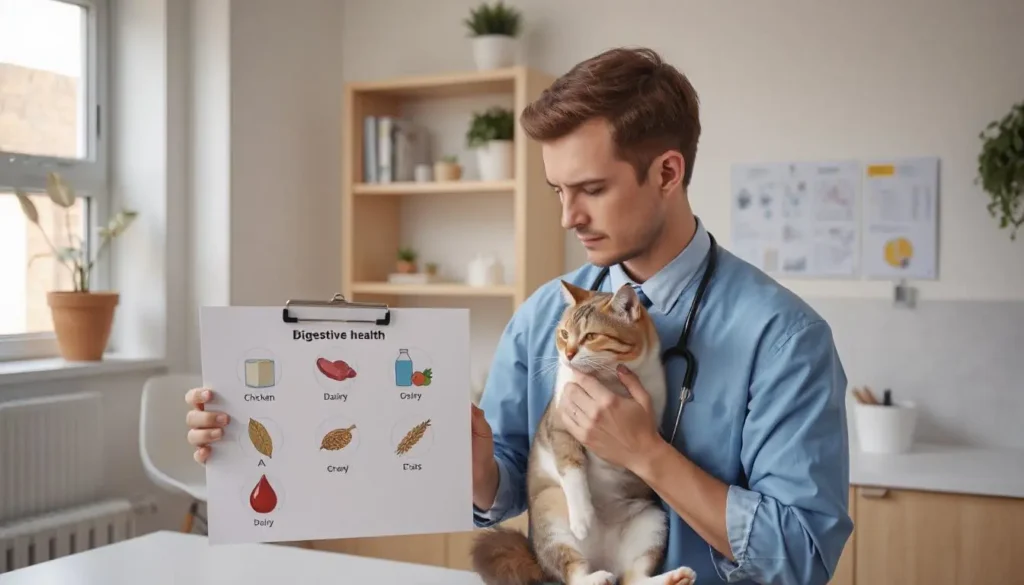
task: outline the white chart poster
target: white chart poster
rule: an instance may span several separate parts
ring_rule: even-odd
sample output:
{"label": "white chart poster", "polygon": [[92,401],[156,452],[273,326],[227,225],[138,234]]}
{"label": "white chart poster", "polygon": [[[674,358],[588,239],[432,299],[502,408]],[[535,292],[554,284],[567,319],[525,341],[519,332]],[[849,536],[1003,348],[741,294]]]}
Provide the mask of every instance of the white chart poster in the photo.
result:
{"label": "white chart poster", "polygon": [[859,268],[859,249],[860,164],[855,161],[795,162],[734,165],[732,172],[732,248],[737,255],[770,274],[791,277],[855,277]]}
{"label": "white chart poster", "polygon": [[390,324],[335,322],[286,322],[279,307],[205,307],[201,309],[201,353],[204,384],[216,392],[207,409],[225,411],[232,419],[206,465],[209,533],[211,543],[259,542],[472,531],[469,329],[468,309],[390,309]]}
{"label": "white chart poster", "polygon": [[865,277],[895,279],[901,278],[932,279],[937,278],[938,202],[939,162],[937,158],[906,158],[908,159],[870,161],[864,168],[864,218],[863,251]]}

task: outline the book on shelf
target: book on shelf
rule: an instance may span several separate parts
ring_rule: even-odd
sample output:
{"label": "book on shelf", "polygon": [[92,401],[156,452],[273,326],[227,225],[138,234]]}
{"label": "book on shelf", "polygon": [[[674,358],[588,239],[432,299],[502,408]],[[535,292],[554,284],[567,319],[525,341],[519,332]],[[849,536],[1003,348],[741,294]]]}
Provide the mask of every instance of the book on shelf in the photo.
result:
{"label": "book on shelf", "polygon": [[414,181],[415,169],[418,164],[431,164],[429,132],[422,126],[410,120],[395,116],[365,116],[364,121],[363,159],[364,163],[364,183],[384,183]]}

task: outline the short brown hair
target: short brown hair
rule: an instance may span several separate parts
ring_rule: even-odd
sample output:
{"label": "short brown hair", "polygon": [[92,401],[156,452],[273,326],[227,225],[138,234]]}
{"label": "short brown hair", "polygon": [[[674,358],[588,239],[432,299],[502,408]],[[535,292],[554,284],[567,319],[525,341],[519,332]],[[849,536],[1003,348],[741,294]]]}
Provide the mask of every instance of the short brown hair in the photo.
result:
{"label": "short brown hair", "polygon": [[581,62],[559,78],[522,112],[520,122],[526,134],[532,139],[544,142],[565,136],[589,120],[603,117],[611,126],[617,156],[634,166],[639,182],[644,183],[650,162],[666,150],[677,148],[685,159],[683,185],[688,186],[692,176],[700,129],[698,96],[687,77],[663,60],[655,51],[645,48],[614,48]]}

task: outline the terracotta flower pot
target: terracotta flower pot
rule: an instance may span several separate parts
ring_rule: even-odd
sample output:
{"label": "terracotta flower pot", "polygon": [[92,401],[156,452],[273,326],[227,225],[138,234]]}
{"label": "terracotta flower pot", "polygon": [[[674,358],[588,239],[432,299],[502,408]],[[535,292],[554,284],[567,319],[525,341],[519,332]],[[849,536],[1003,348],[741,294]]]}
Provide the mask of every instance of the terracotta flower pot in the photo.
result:
{"label": "terracotta flower pot", "polygon": [[398,273],[409,274],[414,274],[417,270],[417,266],[415,262],[400,260],[396,262],[396,269]]}
{"label": "terracotta flower pot", "polygon": [[455,163],[440,161],[435,163],[434,170],[434,179],[437,181],[456,181],[461,179],[462,171],[461,165]]}
{"label": "terracotta flower pot", "polygon": [[100,361],[108,344],[115,308],[119,301],[119,294],[115,292],[49,292],[46,298],[51,309],[55,334],[62,357],[69,361]]}

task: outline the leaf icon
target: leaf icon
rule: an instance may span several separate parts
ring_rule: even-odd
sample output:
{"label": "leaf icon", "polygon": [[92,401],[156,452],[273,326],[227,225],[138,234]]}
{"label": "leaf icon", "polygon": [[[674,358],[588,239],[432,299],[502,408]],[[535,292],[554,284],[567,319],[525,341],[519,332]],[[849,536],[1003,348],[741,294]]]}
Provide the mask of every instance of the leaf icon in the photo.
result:
{"label": "leaf icon", "polygon": [[271,437],[264,425],[250,417],[248,425],[248,431],[250,440],[257,451],[269,458],[272,457],[273,446]]}

